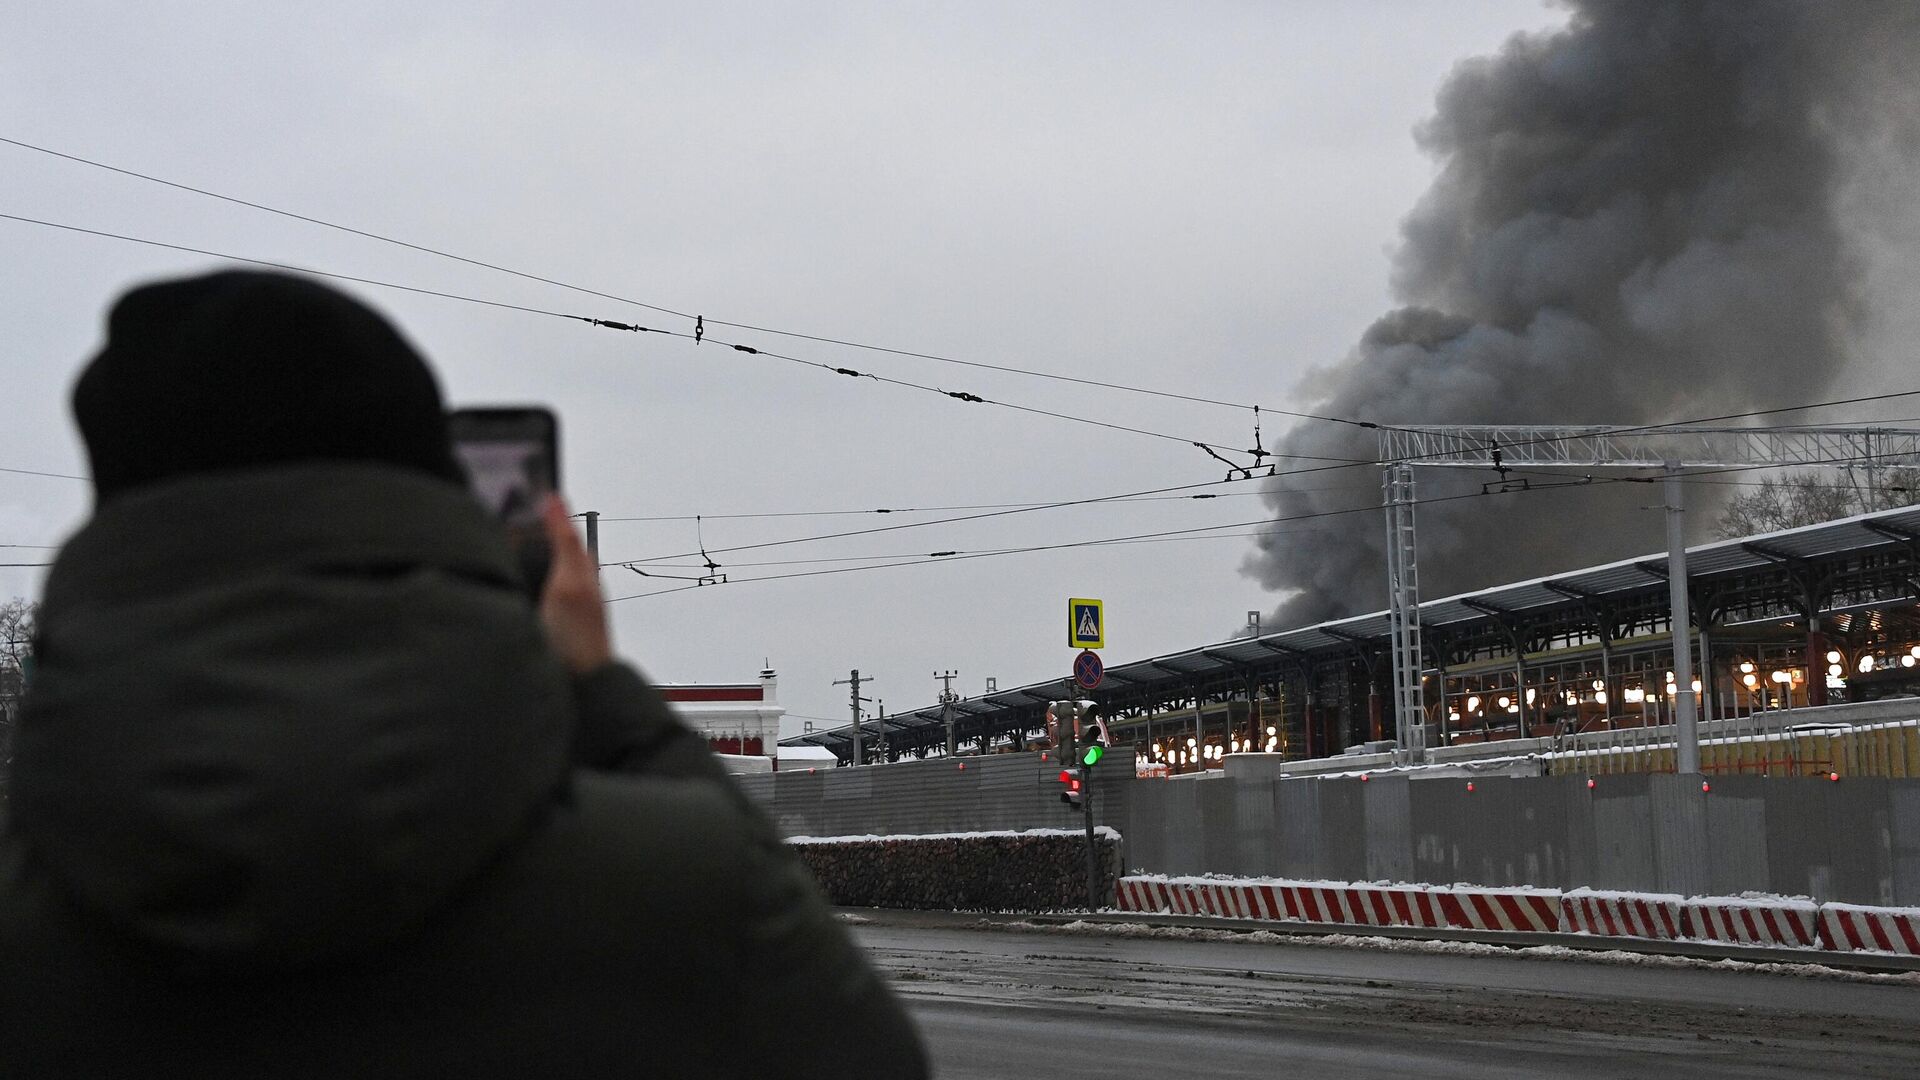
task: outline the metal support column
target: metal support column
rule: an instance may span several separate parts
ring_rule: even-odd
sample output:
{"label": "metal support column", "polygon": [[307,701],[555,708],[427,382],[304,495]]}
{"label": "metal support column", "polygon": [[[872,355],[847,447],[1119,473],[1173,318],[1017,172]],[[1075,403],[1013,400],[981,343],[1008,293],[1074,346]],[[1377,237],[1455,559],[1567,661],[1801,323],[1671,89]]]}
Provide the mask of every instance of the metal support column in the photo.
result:
{"label": "metal support column", "polygon": [[1669,461],[1666,466],[1664,485],[1669,564],[1670,617],[1675,679],[1674,710],[1677,737],[1676,770],[1681,775],[1697,775],[1700,770],[1697,722],[1696,695],[1692,687],[1691,613],[1683,522],[1684,511],[1682,474],[1679,461]]}
{"label": "metal support column", "polygon": [[1403,757],[1423,760],[1425,748],[1425,714],[1421,676],[1422,654],[1418,607],[1417,545],[1415,535],[1415,486],[1413,465],[1400,462],[1387,464],[1383,477],[1388,563],[1389,612],[1392,641],[1396,734]]}
{"label": "metal support column", "polygon": [[1720,718],[1714,662],[1710,633],[1704,625],[1697,634],[1699,679],[1702,685],[1699,697],[1699,722],[1710,722]]}
{"label": "metal support column", "polygon": [[1201,694],[1198,684],[1194,683],[1192,687],[1194,708],[1195,751],[1200,757],[1201,765],[1197,771],[1204,772],[1206,767],[1204,763],[1207,759],[1204,754],[1207,748]]}

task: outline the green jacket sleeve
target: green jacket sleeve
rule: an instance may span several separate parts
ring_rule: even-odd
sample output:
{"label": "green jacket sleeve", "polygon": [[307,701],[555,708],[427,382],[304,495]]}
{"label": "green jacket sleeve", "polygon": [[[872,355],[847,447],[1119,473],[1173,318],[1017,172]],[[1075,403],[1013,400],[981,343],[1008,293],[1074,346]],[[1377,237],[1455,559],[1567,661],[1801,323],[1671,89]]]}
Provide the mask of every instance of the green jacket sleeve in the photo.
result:
{"label": "green jacket sleeve", "polygon": [[733,787],[727,773],[701,737],[675,718],[661,694],[631,666],[615,661],[573,679],[577,723],[571,752],[576,767],[593,771],[721,781]]}

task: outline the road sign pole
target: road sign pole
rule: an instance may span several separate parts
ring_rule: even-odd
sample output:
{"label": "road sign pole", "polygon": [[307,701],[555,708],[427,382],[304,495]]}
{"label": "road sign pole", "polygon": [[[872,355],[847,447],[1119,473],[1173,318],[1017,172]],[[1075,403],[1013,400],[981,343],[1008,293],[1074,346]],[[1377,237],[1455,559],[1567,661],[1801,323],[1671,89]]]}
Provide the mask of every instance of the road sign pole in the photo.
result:
{"label": "road sign pole", "polygon": [[1083,804],[1088,866],[1088,898],[1090,911],[1098,911],[1103,906],[1100,901],[1098,857],[1094,821],[1092,771],[1088,770],[1085,782]]}
{"label": "road sign pole", "polygon": [[[1087,854],[1087,889],[1089,912],[1100,911],[1099,873],[1093,807],[1094,798],[1093,767],[1082,765],[1082,774],[1084,778],[1082,802]],[[1073,706],[1074,724],[1078,730],[1085,708],[1076,700]]]}
{"label": "road sign pole", "polygon": [[[1098,686],[1104,678],[1104,666],[1095,649],[1105,647],[1104,602],[1093,598],[1068,598],[1068,642],[1070,647],[1081,649],[1072,666],[1073,675],[1067,682],[1067,691],[1070,696],[1069,722],[1077,731],[1083,718],[1090,718],[1088,708],[1081,704],[1080,697]],[[1079,747],[1094,743],[1090,728],[1086,733],[1087,743],[1074,739],[1076,753],[1067,766],[1077,769],[1082,781],[1082,807],[1087,856],[1087,894],[1089,912],[1102,908],[1098,857],[1093,810],[1093,764],[1079,756]],[[1098,762],[1097,753],[1090,760]]]}

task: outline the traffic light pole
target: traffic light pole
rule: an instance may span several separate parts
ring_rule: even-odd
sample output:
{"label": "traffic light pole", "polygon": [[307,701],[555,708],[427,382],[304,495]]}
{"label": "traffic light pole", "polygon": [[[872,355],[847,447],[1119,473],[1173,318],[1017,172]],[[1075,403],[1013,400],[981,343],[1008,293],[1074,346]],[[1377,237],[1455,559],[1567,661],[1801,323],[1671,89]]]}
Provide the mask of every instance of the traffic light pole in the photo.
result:
{"label": "traffic light pole", "polygon": [[1089,912],[1097,912],[1104,905],[1100,904],[1098,859],[1094,823],[1092,768],[1085,770],[1086,777],[1082,802],[1086,843],[1088,876],[1087,881]]}
{"label": "traffic light pole", "polygon": [[[1082,760],[1075,763],[1081,770],[1084,779],[1082,805],[1086,843],[1088,908],[1091,913],[1100,909],[1098,856],[1094,820],[1093,767]],[[1081,723],[1086,710],[1076,696],[1073,700],[1072,715],[1076,734],[1075,743],[1077,753],[1082,752],[1081,734],[1085,734],[1087,744],[1093,743],[1091,725],[1083,733]]]}
{"label": "traffic light pole", "polygon": [[[1104,742],[1097,736],[1098,729],[1089,706],[1081,703],[1077,695],[1050,704],[1047,709],[1054,750],[1059,755],[1061,767],[1060,780],[1068,786],[1060,798],[1071,806],[1077,804],[1082,812],[1086,844],[1088,909],[1095,912],[1103,906],[1099,860],[1094,815],[1092,778],[1097,764],[1104,754]],[[1075,693],[1070,685],[1067,692]]]}

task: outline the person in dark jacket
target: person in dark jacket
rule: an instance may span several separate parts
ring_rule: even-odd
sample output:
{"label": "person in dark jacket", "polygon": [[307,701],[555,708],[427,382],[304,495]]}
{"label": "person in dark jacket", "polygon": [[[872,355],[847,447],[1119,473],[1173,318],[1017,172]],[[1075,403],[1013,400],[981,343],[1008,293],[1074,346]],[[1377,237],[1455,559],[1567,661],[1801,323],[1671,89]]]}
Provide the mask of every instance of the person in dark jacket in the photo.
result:
{"label": "person in dark jacket", "polygon": [[556,563],[536,615],[498,525],[478,508],[451,456],[438,388],[426,365],[381,316],[330,288],[291,275],[230,272],[137,288],[113,308],[107,345],[78,381],[73,406],[92,461],[97,509],[61,553],[43,591],[36,677],[17,726],[0,860],[0,1077],[920,1076],[928,1069],[912,1023],[771,827],[635,669],[612,659],[595,570],[557,499],[545,511]]}

